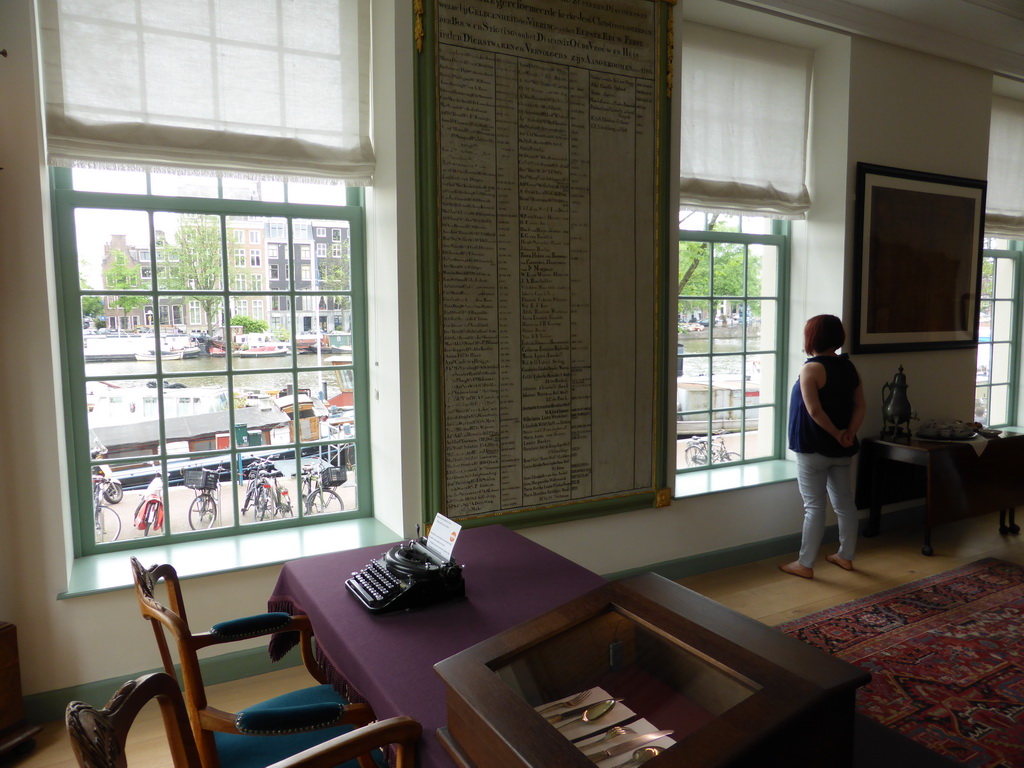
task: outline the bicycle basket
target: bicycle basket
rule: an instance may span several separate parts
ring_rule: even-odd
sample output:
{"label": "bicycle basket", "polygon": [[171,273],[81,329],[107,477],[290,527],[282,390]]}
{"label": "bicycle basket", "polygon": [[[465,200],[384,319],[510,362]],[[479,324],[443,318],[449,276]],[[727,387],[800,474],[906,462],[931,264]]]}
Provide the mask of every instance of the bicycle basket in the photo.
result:
{"label": "bicycle basket", "polygon": [[186,469],[184,472],[184,483],[188,488],[198,490],[212,490],[216,489],[219,482],[219,477],[217,473],[213,471],[205,469]]}
{"label": "bicycle basket", "polygon": [[336,467],[331,466],[324,468],[321,472],[321,482],[324,487],[331,488],[342,485],[347,480],[347,473],[345,467]]}

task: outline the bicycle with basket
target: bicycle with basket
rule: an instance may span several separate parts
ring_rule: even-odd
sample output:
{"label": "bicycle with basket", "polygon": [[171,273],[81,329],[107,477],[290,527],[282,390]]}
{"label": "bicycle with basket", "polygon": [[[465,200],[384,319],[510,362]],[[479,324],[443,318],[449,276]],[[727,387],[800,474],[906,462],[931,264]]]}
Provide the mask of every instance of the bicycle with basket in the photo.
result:
{"label": "bicycle with basket", "polygon": [[185,486],[195,491],[195,497],[189,506],[188,517],[191,530],[202,530],[211,528],[217,520],[219,509],[220,470],[212,470],[204,468],[184,469],[184,482]]}
{"label": "bicycle with basket", "polygon": [[302,482],[304,505],[306,515],[335,513],[344,511],[345,507],[342,498],[334,489],[342,485],[347,480],[347,472],[345,468],[328,465],[319,468],[315,465],[302,465]]}

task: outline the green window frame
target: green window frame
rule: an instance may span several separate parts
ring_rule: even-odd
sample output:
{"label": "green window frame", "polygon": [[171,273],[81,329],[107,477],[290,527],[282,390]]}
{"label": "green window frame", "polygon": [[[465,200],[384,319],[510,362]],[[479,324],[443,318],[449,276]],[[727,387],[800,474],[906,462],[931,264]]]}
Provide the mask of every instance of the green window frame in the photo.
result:
{"label": "green window frame", "polygon": [[786,292],[789,251],[789,224],[783,220],[682,210],[680,214],[679,243],[679,275],[677,310],[676,473],[699,471],[719,466],[782,458],[786,405],[782,379],[785,363]]}
{"label": "green window frame", "polygon": [[[130,172],[130,182],[121,191],[75,188],[73,171],[51,169],[68,458],[76,556],[207,538],[219,538],[373,516],[370,486],[365,261],[365,214],[361,188],[338,189],[329,205],[307,195],[309,202],[288,202],[292,184],[279,182],[272,201],[239,198],[219,178],[199,193],[204,196],[154,194],[156,174]],[[304,283],[299,278],[299,252],[305,249],[297,234],[310,231],[310,222],[329,222],[349,227],[352,256]],[[239,274],[231,232],[233,222],[257,227],[253,232],[284,228],[288,239],[272,246],[261,234],[262,268],[268,270],[256,291],[235,289]],[[190,511],[203,493],[186,485],[199,468],[216,470],[218,515],[209,526]],[[115,540],[101,522],[110,512],[94,513],[93,480],[97,473],[120,481],[123,499],[100,502],[115,510],[121,534]],[[244,507],[254,460],[271,459],[280,476],[264,478],[274,505]],[[300,465],[333,470],[325,475],[343,508],[328,493],[307,501]],[[264,314],[274,314],[263,333],[246,333],[250,319],[225,316],[234,304],[263,302]],[[163,506],[163,526],[136,524],[150,488]],[[139,261],[126,252],[159,243],[161,254],[145,278]],[[279,267],[276,281],[269,280],[271,260]],[[101,360],[106,351],[118,350],[117,360]],[[141,347],[134,360],[125,358],[125,350]],[[192,328],[198,313],[204,328]]]}
{"label": "green window frame", "polygon": [[975,419],[992,429],[1017,424],[1017,407],[1021,366],[1022,300],[1024,293],[1024,241],[987,237],[983,253],[981,293],[979,304],[979,340],[977,352]]}

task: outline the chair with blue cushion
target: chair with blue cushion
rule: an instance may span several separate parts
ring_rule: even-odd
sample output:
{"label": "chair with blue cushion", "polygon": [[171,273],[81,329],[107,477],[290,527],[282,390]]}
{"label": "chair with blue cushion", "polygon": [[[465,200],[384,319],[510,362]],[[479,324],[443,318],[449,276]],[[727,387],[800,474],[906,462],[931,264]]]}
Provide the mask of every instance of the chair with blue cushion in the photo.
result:
{"label": "chair with blue cushion", "polygon": [[[151,620],[165,673],[175,678],[174,662],[165,632],[169,632],[177,647],[186,709],[203,768],[239,768],[262,767],[373,721],[375,717],[368,704],[348,702],[329,685],[315,658],[312,628],[307,616],[282,613],[265,613],[215,624],[208,632],[193,633],[189,626],[178,576],[172,565],[164,564],[144,568],[134,556],[131,560],[137,598],[144,618]],[[318,685],[283,695],[234,713],[209,705],[202,677],[198,654],[201,649],[282,632],[298,632],[303,663]],[[382,757],[377,754],[360,757],[359,762],[365,768],[372,768]],[[155,593],[160,581],[166,588],[167,606],[160,602]]]}
{"label": "chair with blue cushion", "polygon": [[[176,679],[161,671],[124,683],[104,708],[99,710],[82,702],[71,702],[66,709],[65,724],[78,765],[82,768],[127,768],[126,743],[131,726],[144,706],[155,699],[159,703],[174,768],[204,768],[191,729],[185,705]],[[409,717],[397,717],[358,728],[273,764],[270,768],[333,768],[340,765],[355,768],[357,756],[391,746],[394,755],[393,768],[413,768],[416,744],[423,732],[419,723]],[[224,766],[234,768],[236,764],[225,761]],[[258,764],[266,767],[266,760]]]}

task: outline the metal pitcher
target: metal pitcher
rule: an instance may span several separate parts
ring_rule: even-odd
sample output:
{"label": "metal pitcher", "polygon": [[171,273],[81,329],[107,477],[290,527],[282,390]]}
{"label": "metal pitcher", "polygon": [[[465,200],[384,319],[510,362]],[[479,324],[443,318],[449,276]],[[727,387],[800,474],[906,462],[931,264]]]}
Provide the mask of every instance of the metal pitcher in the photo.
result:
{"label": "metal pitcher", "polygon": [[902,435],[905,427],[905,434],[909,438],[911,434],[909,423],[912,413],[912,408],[907,395],[908,384],[901,365],[891,382],[885,382],[882,386],[882,408],[883,424],[882,437],[896,438]]}

